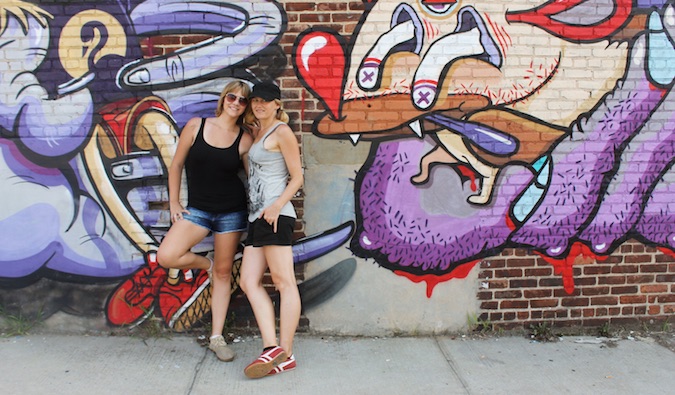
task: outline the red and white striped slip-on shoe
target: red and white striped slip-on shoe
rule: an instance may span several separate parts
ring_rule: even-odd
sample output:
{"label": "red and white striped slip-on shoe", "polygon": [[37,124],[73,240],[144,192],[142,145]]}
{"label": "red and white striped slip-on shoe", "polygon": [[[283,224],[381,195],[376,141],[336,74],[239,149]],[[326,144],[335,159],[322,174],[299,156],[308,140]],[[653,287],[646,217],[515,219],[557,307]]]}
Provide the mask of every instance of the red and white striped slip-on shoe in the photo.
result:
{"label": "red and white striped slip-on shoe", "polygon": [[255,360],[244,369],[244,372],[246,376],[253,379],[257,378],[261,378],[265,376],[273,369],[288,358],[286,353],[280,346],[276,346],[266,351],[265,351]]}
{"label": "red and white striped slip-on shoe", "polygon": [[296,366],[296,361],[293,354],[291,354],[287,359],[279,364],[268,373],[268,375],[273,375],[284,372],[290,371],[295,369],[297,365]]}

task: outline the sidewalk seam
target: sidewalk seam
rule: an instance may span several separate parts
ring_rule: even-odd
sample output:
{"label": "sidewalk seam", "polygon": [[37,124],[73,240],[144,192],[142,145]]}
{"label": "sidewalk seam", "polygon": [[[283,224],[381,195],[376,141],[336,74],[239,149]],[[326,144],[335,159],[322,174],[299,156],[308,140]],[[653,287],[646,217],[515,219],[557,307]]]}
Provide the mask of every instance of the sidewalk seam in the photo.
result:
{"label": "sidewalk seam", "polygon": [[435,342],[437,346],[440,350],[454,375],[461,384],[463,388],[467,394],[471,394],[471,392],[468,383],[464,379],[457,369],[457,365],[449,352],[443,345],[439,340],[437,336],[433,336]]}
{"label": "sidewalk seam", "polygon": [[202,358],[199,360],[195,366],[194,374],[192,375],[192,379],[187,389],[186,395],[188,395],[192,394],[193,389],[195,385],[197,378],[201,371],[201,369],[210,351],[211,350],[205,349]]}

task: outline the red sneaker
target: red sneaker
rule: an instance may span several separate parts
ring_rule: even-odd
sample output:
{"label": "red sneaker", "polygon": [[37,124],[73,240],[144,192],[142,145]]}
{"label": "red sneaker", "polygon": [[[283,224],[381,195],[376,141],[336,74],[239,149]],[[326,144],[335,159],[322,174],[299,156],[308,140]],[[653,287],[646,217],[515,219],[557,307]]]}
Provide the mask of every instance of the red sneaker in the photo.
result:
{"label": "red sneaker", "polygon": [[165,281],[167,277],[167,271],[158,264],[156,258],[156,253],[152,252],[147,254],[148,265],[143,267],[139,270],[131,277],[122,283],[110,296],[106,303],[106,312],[108,321],[113,325],[119,326],[130,325],[138,325],[153,313],[154,305],[160,287]]}
{"label": "red sneaker", "polygon": [[287,354],[281,347],[277,346],[263,352],[260,356],[245,368],[244,372],[246,376],[253,379],[257,378],[261,378],[265,376],[281,363],[287,359]]}
{"label": "red sneaker", "polygon": [[272,375],[293,370],[296,368],[296,361],[293,354],[291,354],[286,360],[282,362],[269,372],[268,371],[268,375]]}
{"label": "red sneaker", "polygon": [[210,304],[211,292],[209,274],[204,270],[199,270],[195,278],[193,278],[182,271],[177,284],[171,284],[168,282],[164,282],[159,289],[159,308],[167,326],[178,332],[182,332],[188,330],[206,314],[210,311]]}

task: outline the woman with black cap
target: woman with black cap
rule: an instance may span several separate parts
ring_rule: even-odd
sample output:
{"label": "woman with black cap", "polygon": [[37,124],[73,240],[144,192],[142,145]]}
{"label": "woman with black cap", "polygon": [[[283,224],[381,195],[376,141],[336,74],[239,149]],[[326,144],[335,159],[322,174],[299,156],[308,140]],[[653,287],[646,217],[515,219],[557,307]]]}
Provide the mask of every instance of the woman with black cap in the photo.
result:
{"label": "woman with black cap", "polygon": [[[291,244],[296,216],[291,200],[304,183],[298,142],[295,135],[288,125],[288,115],[281,109],[280,88],[270,81],[254,85],[250,98],[252,114],[256,119],[249,119],[249,123],[256,125],[253,129],[254,141],[248,153],[249,173],[249,225],[240,274],[240,287],[245,292],[253,310],[261,335],[264,349],[261,355],[244,369],[248,378],[258,378],[291,370],[297,366],[293,352],[293,342],[301,312],[301,302],[295,276]],[[277,341],[275,311],[272,301],[262,283],[263,276],[268,268],[275,285],[280,294],[279,341]]]}

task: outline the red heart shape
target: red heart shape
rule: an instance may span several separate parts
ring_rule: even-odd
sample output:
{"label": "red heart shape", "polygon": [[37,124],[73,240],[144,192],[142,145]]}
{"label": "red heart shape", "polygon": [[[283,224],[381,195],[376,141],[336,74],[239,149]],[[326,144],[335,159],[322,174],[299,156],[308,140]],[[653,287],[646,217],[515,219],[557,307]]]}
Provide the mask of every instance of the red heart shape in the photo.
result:
{"label": "red heart shape", "polygon": [[298,76],[305,87],[321,100],[332,116],[336,120],[340,118],[340,109],[346,72],[346,62],[345,51],[346,41],[336,33],[325,31],[310,31],[298,37],[293,59]]}

